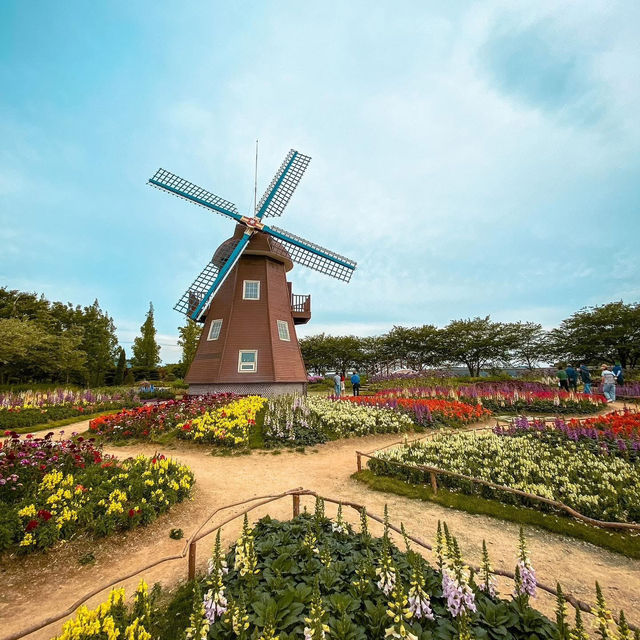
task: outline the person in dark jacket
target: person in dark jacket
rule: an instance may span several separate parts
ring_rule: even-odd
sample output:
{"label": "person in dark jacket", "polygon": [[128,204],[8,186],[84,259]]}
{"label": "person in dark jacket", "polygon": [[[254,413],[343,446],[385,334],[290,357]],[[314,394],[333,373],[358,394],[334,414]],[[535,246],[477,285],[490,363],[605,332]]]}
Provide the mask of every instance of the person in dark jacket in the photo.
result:
{"label": "person in dark jacket", "polygon": [[581,380],[584,385],[584,394],[591,394],[591,381],[592,383],[591,375],[588,368],[585,363],[582,363],[579,368],[579,372]]}
{"label": "person in dark jacket", "polygon": [[359,396],[360,382],[361,382],[360,377],[358,373],[358,371],[355,371],[351,377],[351,381],[353,389],[353,396]]}
{"label": "person in dark jacket", "polygon": [[568,380],[568,385],[572,391],[577,392],[578,373],[570,363],[566,368],[566,372]]}
{"label": "person in dark jacket", "polygon": [[624,384],[624,379],[623,370],[620,362],[616,362],[615,365],[612,370],[613,373],[616,377],[616,384],[620,386]]}
{"label": "person in dark jacket", "polygon": [[562,367],[558,367],[557,371],[556,376],[559,380],[559,384],[560,388],[566,391],[569,391],[569,387],[568,376],[566,372]]}

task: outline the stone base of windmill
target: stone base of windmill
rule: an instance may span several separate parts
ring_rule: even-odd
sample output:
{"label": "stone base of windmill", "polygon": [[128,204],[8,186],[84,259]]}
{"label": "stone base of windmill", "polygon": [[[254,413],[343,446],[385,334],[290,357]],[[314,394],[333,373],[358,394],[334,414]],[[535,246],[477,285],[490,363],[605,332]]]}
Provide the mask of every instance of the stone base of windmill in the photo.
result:
{"label": "stone base of windmill", "polygon": [[278,382],[280,383],[253,383],[235,384],[231,383],[209,384],[190,384],[187,393],[189,395],[199,395],[225,393],[233,393],[241,395],[259,395],[265,397],[270,398],[282,395],[306,395],[307,389],[307,384],[298,382],[292,383]]}

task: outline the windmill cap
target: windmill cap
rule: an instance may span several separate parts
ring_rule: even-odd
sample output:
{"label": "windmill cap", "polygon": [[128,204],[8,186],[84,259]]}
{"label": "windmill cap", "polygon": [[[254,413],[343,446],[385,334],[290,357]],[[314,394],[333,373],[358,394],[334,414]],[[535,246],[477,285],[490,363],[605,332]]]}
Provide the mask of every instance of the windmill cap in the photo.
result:
{"label": "windmill cap", "polygon": [[[279,262],[283,263],[287,272],[293,268],[293,263],[289,254],[285,247],[275,239],[267,234],[257,231],[253,233],[250,241],[245,250],[243,255],[260,255],[267,256]],[[226,240],[217,248],[213,256],[212,261],[218,268],[222,268],[241,239],[245,229],[243,225],[238,225],[233,237]]]}

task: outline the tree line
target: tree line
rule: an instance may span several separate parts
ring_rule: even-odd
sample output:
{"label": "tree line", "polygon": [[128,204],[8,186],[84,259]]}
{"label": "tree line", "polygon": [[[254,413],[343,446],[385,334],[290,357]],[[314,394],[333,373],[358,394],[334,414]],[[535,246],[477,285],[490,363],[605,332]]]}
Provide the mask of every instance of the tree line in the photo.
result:
{"label": "tree line", "polygon": [[370,373],[387,372],[401,367],[417,371],[448,366],[465,366],[471,376],[478,376],[483,369],[500,368],[517,366],[533,369],[544,363],[569,362],[584,362],[593,366],[603,362],[620,362],[623,368],[635,368],[640,360],[640,303],[625,304],[622,300],[602,305],[583,308],[561,322],[558,327],[548,330],[534,322],[493,322],[489,316],[455,320],[440,328],[429,324],[413,327],[395,326],[383,335],[371,337],[316,335],[299,340],[302,353],[307,369],[321,376],[330,370],[345,373],[355,368]]}
{"label": "tree line", "polygon": [[138,337],[134,339],[131,358],[127,359],[124,348],[119,345],[113,320],[100,306],[97,299],[89,307],[47,300],[43,295],[1,287],[0,292],[0,384],[41,382],[70,383],[90,386],[117,385],[144,378],[151,379],[183,377],[193,357],[200,334],[200,326],[190,320],[181,328],[178,344],[183,348],[182,362],[160,368],[160,346],[157,341],[153,305],[150,305]]}

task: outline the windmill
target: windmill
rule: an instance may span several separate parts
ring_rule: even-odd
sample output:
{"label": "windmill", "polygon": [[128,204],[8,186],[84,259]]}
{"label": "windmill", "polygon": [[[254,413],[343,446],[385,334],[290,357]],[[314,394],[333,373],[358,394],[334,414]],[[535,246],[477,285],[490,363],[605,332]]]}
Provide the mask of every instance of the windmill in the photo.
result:
{"label": "windmill", "polygon": [[264,218],[281,216],[311,159],[291,149],[250,217],[241,215],[234,204],[163,169],[159,169],[149,181],[151,185],[236,221],[234,235],[220,245],[209,262],[173,308],[204,325],[195,356],[186,377],[190,394],[222,392],[255,393],[269,396],[306,390],[307,377],[294,326],[308,322],[311,316],[310,296],[293,295],[285,274],[297,263],[348,283],[356,266],[356,262],[277,227],[264,224]]}

